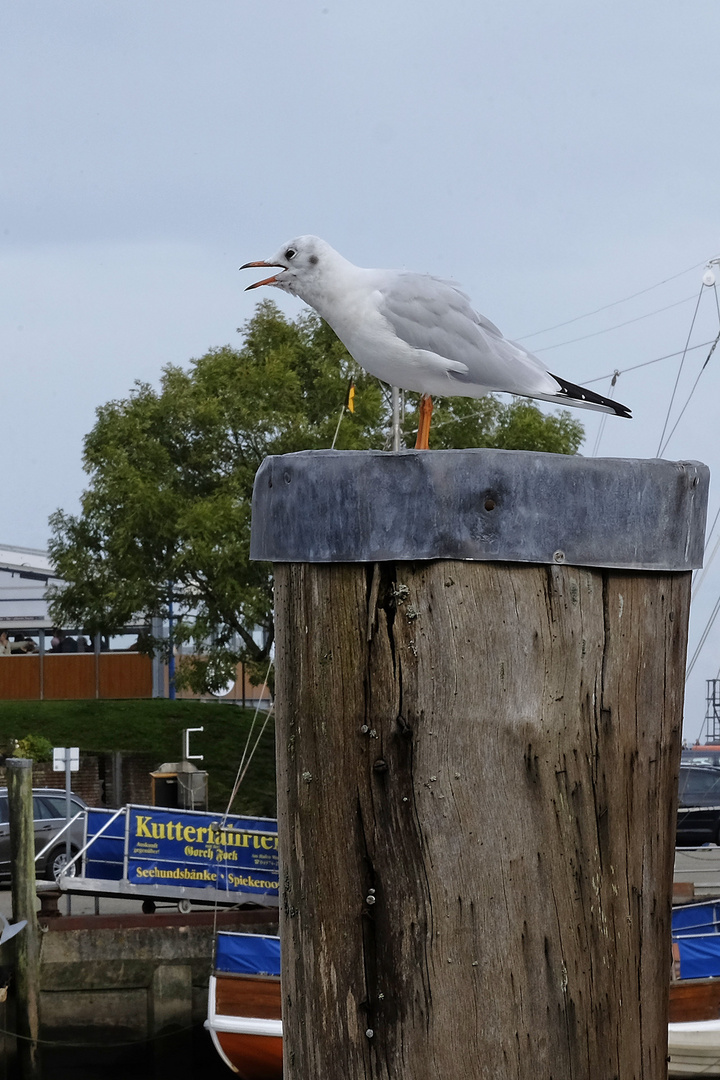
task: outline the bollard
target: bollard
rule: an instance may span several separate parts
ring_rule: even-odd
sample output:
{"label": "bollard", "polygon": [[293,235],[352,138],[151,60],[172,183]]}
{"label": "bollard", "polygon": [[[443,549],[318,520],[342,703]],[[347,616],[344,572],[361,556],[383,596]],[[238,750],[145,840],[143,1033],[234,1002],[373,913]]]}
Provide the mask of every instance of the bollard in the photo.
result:
{"label": "bollard", "polygon": [[14,921],[27,920],[27,926],[15,937],[15,990],[18,1042],[18,1055],[22,1080],[38,1080],[40,1073],[38,1038],[39,970],[39,940],[36,910],[36,887],[34,825],[32,783],[32,761],[28,759],[10,758],[6,760],[8,791],[12,904]]}
{"label": "bollard", "polygon": [[664,1080],[666,1071],[669,928],[690,574],[701,563],[709,471],[697,463],[589,459],[507,451],[310,452],[267,459],[256,475],[251,556],[275,563],[276,691],[285,1079],[445,1080]]}

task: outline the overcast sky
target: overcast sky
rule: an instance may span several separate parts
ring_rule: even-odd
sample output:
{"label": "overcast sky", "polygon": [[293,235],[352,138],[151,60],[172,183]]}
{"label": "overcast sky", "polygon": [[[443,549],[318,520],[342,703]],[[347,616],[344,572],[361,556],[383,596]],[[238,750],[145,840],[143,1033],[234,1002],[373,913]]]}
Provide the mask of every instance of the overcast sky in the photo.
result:
{"label": "overcast sky", "polygon": [[[679,355],[629,372],[633,366],[684,350],[700,295],[691,346],[713,340],[720,326],[714,290],[701,285],[706,262],[720,255],[717,55],[720,44],[720,5],[707,0],[592,2],[509,0],[495,6],[451,0],[363,0],[363,4],[232,0],[121,0],[25,0],[0,11],[0,416],[4,458],[0,542],[44,548],[53,509],[76,510],[84,482],[80,451],[99,404],[126,395],[137,378],[156,383],[165,363],[184,364],[213,346],[240,343],[235,329],[251,316],[260,295],[245,292],[240,263],[270,256],[286,239],[315,232],[359,265],[402,267],[455,278],[507,336],[518,338],[577,319],[526,341],[553,371],[608,394],[612,371],[621,370],[614,395],[633,409],[634,421],[609,418],[600,435],[600,415],[585,412],[587,454],[652,458],[658,450],[679,368]],[[720,465],[718,349],[705,370],[663,456]],[[686,734],[698,734],[705,709],[705,683],[720,667],[720,619],[689,679]],[[701,583],[691,621],[691,654],[720,594],[720,558]],[[670,431],[710,350],[706,347],[687,352],[669,422]],[[301,303],[268,291],[292,315]],[[720,505],[719,488],[711,487],[711,521]]]}

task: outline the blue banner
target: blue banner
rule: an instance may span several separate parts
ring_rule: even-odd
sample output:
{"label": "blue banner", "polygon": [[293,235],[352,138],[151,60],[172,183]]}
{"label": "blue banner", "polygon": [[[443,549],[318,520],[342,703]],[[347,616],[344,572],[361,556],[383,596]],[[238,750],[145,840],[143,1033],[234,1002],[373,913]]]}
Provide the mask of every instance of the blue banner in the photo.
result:
{"label": "blue banner", "polygon": [[277,820],[234,816],[223,820],[222,815],[134,806],[128,808],[128,851],[127,880],[135,884],[218,889],[223,891],[278,895]]}

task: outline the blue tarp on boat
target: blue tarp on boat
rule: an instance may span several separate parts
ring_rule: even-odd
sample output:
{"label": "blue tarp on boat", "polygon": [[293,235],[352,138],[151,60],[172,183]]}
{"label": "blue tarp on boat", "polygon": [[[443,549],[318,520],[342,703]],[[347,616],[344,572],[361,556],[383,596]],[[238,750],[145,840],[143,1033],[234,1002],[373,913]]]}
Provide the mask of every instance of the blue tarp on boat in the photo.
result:
{"label": "blue tarp on boat", "polygon": [[720,934],[710,934],[678,939],[676,943],[679,949],[680,959],[680,974],[682,979],[690,979],[714,977],[720,976]]}
{"label": "blue tarp on boat", "polygon": [[708,902],[701,904],[693,904],[674,907],[672,914],[672,928],[673,940],[678,934],[697,933],[717,933],[720,926],[720,902]]}
{"label": "blue tarp on boat", "polygon": [[227,932],[219,932],[217,936],[216,971],[239,974],[280,975],[280,942],[279,937],[273,936]]}
{"label": "blue tarp on boat", "polygon": [[720,977],[720,902],[711,901],[706,903],[685,905],[674,908],[672,914],[672,940],[679,953],[679,970],[681,979]]}

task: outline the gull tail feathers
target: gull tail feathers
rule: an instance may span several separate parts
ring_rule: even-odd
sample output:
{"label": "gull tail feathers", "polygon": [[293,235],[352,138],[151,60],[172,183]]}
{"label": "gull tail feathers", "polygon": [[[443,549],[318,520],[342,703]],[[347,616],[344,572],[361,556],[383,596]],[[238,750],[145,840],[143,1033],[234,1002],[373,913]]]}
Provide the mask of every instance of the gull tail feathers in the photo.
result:
{"label": "gull tail feathers", "polygon": [[632,418],[632,413],[630,409],[622,404],[598,394],[584,387],[572,383],[550,372],[553,379],[558,382],[560,389],[556,395],[547,395],[546,400],[551,400],[561,404],[568,403],[578,407],[582,407],[598,411],[607,412],[625,418]]}

